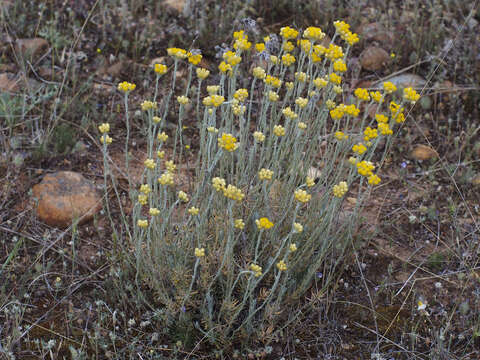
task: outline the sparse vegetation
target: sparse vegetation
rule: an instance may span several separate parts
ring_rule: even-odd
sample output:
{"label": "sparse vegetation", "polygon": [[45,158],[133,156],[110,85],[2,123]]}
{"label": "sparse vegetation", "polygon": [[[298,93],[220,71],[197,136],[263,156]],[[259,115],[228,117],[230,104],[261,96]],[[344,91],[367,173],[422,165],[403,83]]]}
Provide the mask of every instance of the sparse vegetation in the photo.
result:
{"label": "sparse vegetation", "polygon": [[[477,359],[480,355],[479,170],[479,9],[475,1],[262,1],[187,1],[183,2],[103,0],[21,2],[17,0],[1,1],[0,108],[0,359],[253,358]],[[104,210],[91,222],[61,230],[39,223],[30,199],[31,188],[47,171],[70,170],[82,173],[103,189]],[[350,48],[347,34],[334,20],[347,21],[360,40]],[[16,40],[42,37],[49,45],[23,49]],[[330,55],[312,44],[328,47],[331,42],[342,46],[347,57]],[[303,37],[308,26],[320,27],[327,36],[316,36],[315,27]],[[399,112],[390,100],[404,110],[405,122],[397,121]],[[378,58],[365,61],[366,49]],[[269,55],[279,56],[276,65]],[[312,64],[316,55],[321,65]]]}

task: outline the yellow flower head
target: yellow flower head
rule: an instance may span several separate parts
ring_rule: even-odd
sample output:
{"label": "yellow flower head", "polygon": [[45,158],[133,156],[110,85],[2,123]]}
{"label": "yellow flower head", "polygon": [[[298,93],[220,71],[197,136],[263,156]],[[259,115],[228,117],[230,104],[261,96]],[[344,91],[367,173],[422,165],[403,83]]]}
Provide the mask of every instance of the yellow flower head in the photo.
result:
{"label": "yellow flower head", "polygon": [[264,69],[258,66],[253,69],[253,74],[255,78],[263,80],[266,76],[266,73]]}
{"label": "yellow flower head", "polygon": [[414,103],[419,100],[420,96],[412,87],[408,87],[404,89],[404,93],[403,95],[404,99],[413,103]]}
{"label": "yellow flower head", "polygon": [[282,84],[282,82],[279,78],[269,75],[267,75],[264,81],[265,81],[266,84],[271,86],[275,88],[280,88]]}
{"label": "yellow flower head", "polygon": [[227,62],[227,64],[231,65],[232,67],[238,65],[241,61],[241,57],[239,56],[234,52],[230,51],[226,51],[223,55],[223,59]]}
{"label": "yellow flower head", "polygon": [[278,64],[278,57],[274,55],[271,55],[270,58],[269,58],[273,65],[274,63],[274,65]]}
{"label": "yellow flower head", "polygon": [[379,122],[377,126],[379,131],[380,131],[381,135],[392,135],[393,133],[393,132],[390,128],[388,123],[383,123]]}
{"label": "yellow flower head", "polygon": [[307,74],[304,72],[296,72],[295,75],[295,80],[296,78],[299,82],[303,82],[302,83],[307,81]]}
{"label": "yellow flower head", "polygon": [[238,148],[239,144],[237,143],[237,139],[232,135],[228,133],[223,133],[221,137],[218,140],[218,146],[230,152],[234,151]]}
{"label": "yellow flower head", "polygon": [[370,100],[370,96],[368,90],[367,90],[363,88],[357,88],[356,90],[355,88],[354,94],[359,100],[368,101]]}
{"label": "yellow flower head", "polygon": [[151,191],[151,189],[148,184],[142,184],[140,187],[140,192],[144,194],[149,194]]}
{"label": "yellow flower head", "polygon": [[329,60],[333,61],[337,59],[343,58],[344,56],[343,50],[340,46],[330,43],[328,49],[325,50],[325,55]]}
{"label": "yellow flower head", "polygon": [[157,116],[153,116],[152,119],[152,121],[156,124],[160,123],[161,122],[161,118]]}
{"label": "yellow flower head", "polygon": [[176,165],[174,164],[173,160],[170,160],[165,162],[165,166],[168,172],[173,173],[174,173],[176,169]]}
{"label": "yellow flower head", "polygon": [[276,265],[279,271],[285,271],[287,270],[287,266],[285,262],[282,260],[280,261],[276,264]]}
{"label": "yellow flower head", "polygon": [[285,128],[283,126],[279,125],[275,125],[273,131],[276,136],[281,137],[281,136],[285,136]]}
{"label": "yellow flower head", "polygon": [[263,230],[263,229],[267,230],[273,227],[274,225],[267,217],[263,217],[261,218],[256,220],[255,222],[259,230]]}
{"label": "yellow flower head", "polygon": [[164,75],[167,71],[168,69],[166,65],[157,63],[154,66],[154,71],[159,75]]}
{"label": "yellow flower head", "polygon": [[231,184],[230,184],[225,188],[224,186],[223,191],[223,195],[228,198],[236,201],[241,202],[245,196],[242,191],[240,191],[242,190]]}
{"label": "yellow flower head", "polygon": [[378,124],[379,123],[388,123],[388,117],[382,114],[375,114],[375,118]]}
{"label": "yellow flower head", "polygon": [[242,219],[235,219],[234,223],[234,227],[241,230],[244,229],[245,225],[245,224]]}
{"label": "yellow flower head", "polygon": [[323,78],[319,78],[319,77],[315,79],[314,78],[313,82],[315,86],[319,89],[324,88],[328,83],[328,81]]}
{"label": "yellow flower head", "polygon": [[368,177],[372,175],[375,168],[375,167],[371,162],[367,161],[363,160],[365,161],[357,162],[356,164],[358,172],[360,175]]}
{"label": "yellow flower head", "polygon": [[109,136],[106,134],[105,134],[100,137],[100,141],[102,144],[106,143],[108,145],[112,143],[113,139]]}
{"label": "yellow flower head", "polygon": [[348,190],[348,186],[346,182],[344,181],[342,181],[338,184],[333,186],[333,193],[335,197],[339,197],[340,198],[344,196],[347,192]]}
{"label": "yellow flower head", "polygon": [[294,56],[288,53],[282,56],[282,63],[287,66],[289,66],[295,63],[296,60]]}
{"label": "yellow flower head", "polygon": [[289,91],[293,90],[294,84],[293,82],[285,82],[285,86],[288,91]]}
{"label": "yellow flower head", "polygon": [[205,79],[209,76],[210,72],[210,71],[204,68],[196,68],[196,72],[197,76],[200,80],[204,80]]}
{"label": "yellow flower head", "polygon": [[341,59],[338,59],[334,62],[333,67],[334,71],[336,72],[340,72],[342,73],[347,71],[347,67],[345,62]]}
{"label": "yellow flower head", "polygon": [[329,77],[329,81],[334,84],[339,85],[341,83],[342,79],[342,78],[335,73],[330,73]]}
{"label": "yellow flower head", "polygon": [[177,101],[182,105],[184,105],[188,104],[190,100],[189,99],[189,98],[183,95],[177,97]]}
{"label": "yellow flower head", "polygon": [[[292,120],[297,118],[299,116],[289,107],[287,107],[282,110],[282,114],[288,119]],[[306,99],[307,101],[308,104],[308,99]]]}
{"label": "yellow flower head", "polygon": [[297,247],[295,243],[291,243],[293,244],[290,244],[289,249],[291,253],[292,251],[292,253],[296,251],[297,251]]}
{"label": "yellow flower head", "polygon": [[202,58],[202,55],[199,53],[195,53],[187,52],[188,60],[191,64],[195,65],[199,64]]}
{"label": "yellow flower head", "polygon": [[187,51],[183,49],[179,48],[168,48],[167,51],[168,55],[173,57],[177,59],[184,59],[188,57]]}
{"label": "yellow flower head", "polygon": [[145,167],[151,170],[155,168],[155,161],[152,159],[146,159],[144,162]]}
{"label": "yellow flower head", "polygon": [[322,40],[325,36],[325,33],[322,32],[321,28],[317,27],[309,27],[304,31],[303,36],[304,37],[313,41],[318,41]]}
{"label": "yellow flower head", "polygon": [[136,86],[135,84],[124,81],[124,82],[118,84],[118,90],[122,91],[126,93],[128,93],[136,88]]}
{"label": "yellow flower head", "polygon": [[165,155],[165,151],[158,150],[157,152],[157,156],[159,159],[163,159]]}
{"label": "yellow flower head", "polygon": [[255,50],[258,52],[263,52],[265,49],[265,44],[263,43],[256,43],[255,46]]}
{"label": "yellow flower head", "polygon": [[298,31],[288,26],[284,27],[283,26],[280,30],[280,34],[285,40],[294,39],[298,37]]}
{"label": "yellow flower head", "polygon": [[297,41],[297,45],[298,45],[301,47],[302,51],[308,54],[310,51],[312,44],[310,40],[304,39],[300,39],[302,40]]}
{"label": "yellow flower head", "polygon": [[292,52],[293,51],[295,47],[293,43],[289,41],[287,41],[283,43],[283,50],[288,53],[288,52]]}
{"label": "yellow flower head", "polygon": [[352,148],[353,152],[359,155],[360,155],[366,152],[367,148],[361,143],[357,143],[359,144],[355,144]]}
{"label": "yellow flower head", "polygon": [[217,95],[211,95],[207,97],[206,96],[203,100],[203,104],[206,106],[209,106],[218,107],[224,103],[225,99],[223,96]]}
{"label": "yellow flower head", "polygon": [[181,191],[179,191],[178,196],[179,200],[183,201],[184,202],[188,202],[189,199],[187,194],[185,192]]}
{"label": "yellow flower head", "polygon": [[223,73],[231,72],[232,68],[232,66],[224,61],[222,61],[218,67],[222,74]]}
{"label": "yellow flower head", "polygon": [[247,89],[241,88],[243,89],[238,89],[234,94],[234,98],[241,102],[245,101],[248,97],[248,93]]}
{"label": "yellow flower head", "polygon": [[147,100],[146,100],[141,103],[141,108],[143,111],[147,111],[152,109],[156,109],[157,108],[157,104],[158,103],[154,102]]}
{"label": "yellow flower head", "polygon": [[380,102],[382,98],[382,94],[378,91],[373,91],[375,92],[370,92],[370,95],[373,100],[378,103]]}
{"label": "yellow flower head", "polygon": [[148,196],[145,194],[139,194],[138,197],[138,202],[142,205],[146,205],[148,201]]}
{"label": "yellow flower head", "polygon": [[303,231],[303,225],[299,223],[295,222],[294,223],[293,225],[295,232],[300,233],[304,232]]}
{"label": "yellow flower head", "polygon": [[378,137],[378,133],[377,129],[373,129],[369,127],[365,127],[367,128],[364,131],[364,141],[367,142],[372,139],[374,139]]}
{"label": "yellow flower head", "polygon": [[303,122],[299,122],[297,125],[298,128],[302,130],[305,130],[307,128],[307,124]]}
{"label": "yellow flower head", "polygon": [[197,258],[200,258],[205,256],[205,249],[203,248],[195,248],[195,249],[194,253]]}
{"label": "yellow flower head", "polygon": [[341,131],[336,131],[334,136],[335,136],[336,139],[339,140],[347,139],[348,137],[348,135],[346,135]]}
{"label": "yellow flower head", "polygon": [[301,108],[305,108],[306,107],[308,103],[308,99],[306,98],[299,97],[295,100],[295,104]]}
{"label": "yellow flower head", "polygon": [[160,214],[160,210],[156,208],[150,208],[149,210],[149,214],[152,216],[158,216]]}
{"label": "yellow flower head", "polygon": [[383,87],[386,92],[389,93],[389,94],[394,92],[397,91],[397,87],[391,82],[386,81],[388,82],[383,82]]}
{"label": "yellow flower head", "polygon": [[207,92],[210,94],[208,95],[213,95],[217,94],[220,88],[220,86],[218,85],[209,85],[211,86],[207,86]]}
{"label": "yellow flower head", "polygon": [[199,211],[199,209],[193,206],[188,209],[188,213],[193,216],[198,215]]}
{"label": "yellow flower head", "polygon": [[274,171],[263,168],[259,171],[259,176],[260,180],[271,180],[273,175],[273,172]]}
{"label": "yellow flower head", "polygon": [[145,228],[148,227],[148,220],[143,220],[139,219],[137,222],[137,226],[141,228]]}
{"label": "yellow flower head", "polygon": [[225,179],[217,177],[214,177],[212,180],[212,185],[216,191],[224,191],[222,190],[226,187],[226,183]]}
{"label": "yellow flower head", "polygon": [[377,175],[373,174],[368,177],[368,183],[372,185],[377,185],[379,184],[381,180]]}
{"label": "yellow flower head", "polygon": [[308,194],[305,190],[299,189],[297,189],[294,194],[295,195],[295,199],[300,202],[305,203],[309,202],[311,198],[311,194]]}
{"label": "yellow flower head", "polygon": [[278,101],[279,97],[278,93],[275,92],[270,90],[268,93],[268,97],[271,102],[275,102]]}
{"label": "yellow flower head", "polygon": [[110,131],[110,127],[109,123],[102,123],[102,124],[98,126],[98,128],[102,135],[103,134],[104,134]]}
{"label": "yellow flower head", "polygon": [[263,142],[265,140],[265,136],[262,132],[256,131],[255,131],[253,135],[254,139],[258,142]]}
{"label": "yellow flower head", "polygon": [[315,181],[313,177],[307,176],[306,179],[305,184],[306,182],[307,187],[313,187],[315,185]]}
{"label": "yellow flower head", "polygon": [[158,180],[158,182],[162,185],[168,185],[173,186],[174,184],[174,175],[168,171],[162,175]]}
{"label": "yellow flower head", "polygon": [[255,264],[251,264],[249,268],[250,268],[250,270],[254,272],[254,276],[256,277],[260,277],[262,274],[262,267],[259,266]]}

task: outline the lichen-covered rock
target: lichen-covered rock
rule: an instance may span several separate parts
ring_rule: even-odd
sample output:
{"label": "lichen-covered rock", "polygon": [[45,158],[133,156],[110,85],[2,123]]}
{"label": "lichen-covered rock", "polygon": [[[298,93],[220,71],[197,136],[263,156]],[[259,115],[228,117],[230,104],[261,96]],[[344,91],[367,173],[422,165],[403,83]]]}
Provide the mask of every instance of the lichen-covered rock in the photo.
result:
{"label": "lichen-covered rock", "polygon": [[78,173],[67,171],[61,171],[55,173],[46,175],[41,182],[33,187],[33,194],[36,204],[36,213],[39,219],[51,226],[62,228],[69,227],[74,219],[78,219],[80,224],[84,223],[92,219],[95,213],[99,211],[102,205],[101,198],[93,184]]}

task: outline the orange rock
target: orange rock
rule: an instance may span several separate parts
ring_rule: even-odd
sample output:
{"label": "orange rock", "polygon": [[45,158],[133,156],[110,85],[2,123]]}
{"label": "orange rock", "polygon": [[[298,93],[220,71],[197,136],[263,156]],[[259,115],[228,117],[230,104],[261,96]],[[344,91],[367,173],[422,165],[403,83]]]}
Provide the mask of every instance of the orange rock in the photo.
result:
{"label": "orange rock", "polygon": [[93,184],[78,173],[67,171],[61,171],[51,174],[47,174],[40,183],[33,187],[33,196],[37,200],[36,211],[38,218],[50,226],[55,226],[60,228],[64,228],[70,225],[74,219],[79,219],[80,224],[84,223],[92,219],[94,215],[101,209],[102,205],[101,198]]}
{"label": "orange rock", "polygon": [[428,160],[432,158],[438,157],[438,153],[435,150],[428,146],[424,145],[417,145],[413,150],[411,154],[412,157],[416,160]]}
{"label": "orange rock", "polygon": [[362,67],[367,70],[374,71],[379,70],[385,66],[390,60],[390,55],[383,49],[379,47],[371,46],[362,51],[360,55],[360,63]]}

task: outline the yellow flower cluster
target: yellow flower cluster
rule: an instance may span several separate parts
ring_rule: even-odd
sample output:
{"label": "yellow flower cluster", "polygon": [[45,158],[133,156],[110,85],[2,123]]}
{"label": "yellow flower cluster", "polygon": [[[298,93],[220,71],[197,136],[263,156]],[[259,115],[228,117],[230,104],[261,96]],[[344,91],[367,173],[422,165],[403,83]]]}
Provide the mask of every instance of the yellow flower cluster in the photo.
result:
{"label": "yellow flower cluster", "polygon": [[266,73],[264,69],[258,66],[253,69],[253,74],[255,78],[263,80],[266,76]]}
{"label": "yellow flower cluster", "polygon": [[366,127],[366,128],[364,131],[364,141],[368,142],[370,140],[378,137],[378,134],[377,129],[373,129],[370,127]]}
{"label": "yellow flower cluster", "polygon": [[156,124],[160,123],[161,122],[161,118],[157,116],[153,116],[152,119],[152,121]]}
{"label": "yellow flower cluster", "polygon": [[259,171],[259,176],[260,180],[271,180],[273,175],[273,172],[274,171],[263,168]]}
{"label": "yellow flower cluster", "polygon": [[368,90],[367,90],[363,88],[357,88],[356,90],[355,88],[354,94],[359,100],[368,101],[370,100],[370,96]]}
{"label": "yellow flower cluster", "polygon": [[360,143],[353,145],[352,149],[355,154],[361,155],[366,152],[367,148],[361,143]]}
{"label": "yellow flower cluster", "polygon": [[305,108],[308,104],[308,100],[307,98],[299,97],[295,100],[295,104],[301,108]]}
{"label": "yellow flower cluster", "polygon": [[191,64],[195,65],[199,64],[202,59],[202,55],[199,53],[195,53],[187,52],[188,60]]}
{"label": "yellow flower cluster", "polygon": [[158,177],[158,182],[162,185],[168,185],[173,186],[174,184],[174,175],[171,173],[167,171],[159,178]]}
{"label": "yellow flower cluster", "polygon": [[403,108],[401,108],[401,106],[392,101],[390,104],[389,108],[393,118],[394,118],[397,123],[402,123],[405,121],[405,117],[403,113]]}
{"label": "yellow flower cluster", "polygon": [[205,79],[209,76],[210,72],[209,70],[202,68],[197,68],[196,71],[197,76],[200,80],[204,80]]}
{"label": "yellow flower cluster", "polygon": [[[287,118],[291,120],[295,119],[299,116],[289,107],[287,107],[282,110],[282,114]],[[308,104],[308,99],[305,99],[307,102]]]}
{"label": "yellow flower cluster", "polygon": [[282,260],[280,261],[276,264],[276,268],[277,267],[279,271],[285,271],[287,270],[287,266],[285,262]]}
{"label": "yellow flower cluster", "polygon": [[234,98],[241,102],[245,101],[248,97],[248,93],[247,89],[241,88],[243,89],[238,89],[234,94]]}
{"label": "yellow flower cluster", "polygon": [[265,44],[263,43],[256,43],[255,46],[255,50],[258,52],[263,52],[265,49]]}
{"label": "yellow flower cluster", "polygon": [[245,227],[245,224],[242,219],[235,219],[234,223],[234,227],[241,230]]}
{"label": "yellow flower cluster", "polygon": [[144,100],[141,104],[141,108],[143,111],[147,111],[152,109],[156,109],[157,108],[157,104],[158,103],[147,100]]}
{"label": "yellow flower cluster", "polygon": [[283,26],[280,30],[280,34],[285,40],[294,39],[298,37],[298,31],[288,26],[284,27]]}
{"label": "yellow flower cluster", "polygon": [[333,193],[335,197],[339,197],[340,198],[344,196],[347,192],[348,190],[348,186],[346,182],[344,181],[342,181],[338,184],[333,186]]}
{"label": "yellow flower cluster", "polygon": [[250,266],[250,270],[253,271],[255,277],[260,277],[262,274],[262,267],[259,266],[255,264],[251,264]]}
{"label": "yellow flower cluster", "polygon": [[351,116],[355,117],[359,115],[360,111],[361,110],[357,108],[355,104],[351,104],[344,107],[346,113]]}
{"label": "yellow flower cluster", "polygon": [[[343,50],[340,46],[330,43],[328,48],[326,49],[325,50],[325,55],[329,60],[333,61],[337,59],[343,58],[344,56]],[[320,49],[323,51],[323,49],[319,48]]]}
{"label": "yellow flower cluster", "polygon": [[158,75],[162,75],[166,73],[168,69],[166,65],[157,63],[154,66],[154,70]]}
{"label": "yellow flower cluster", "polygon": [[385,92],[389,93],[389,94],[394,92],[397,91],[397,87],[391,82],[390,82],[386,81],[388,82],[383,82],[383,87],[385,91]]}
{"label": "yellow flower cluster", "polygon": [[306,123],[302,122],[299,122],[297,125],[298,128],[302,130],[305,130],[307,127]]}
{"label": "yellow flower cluster", "polygon": [[282,84],[282,80],[281,80],[278,78],[270,75],[266,75],[265,80],[264,80],[266,84],[271,86],[275,88],[280,88]]}
{"label": "yellow flower cluster", "polygon": [[278,93],[275,92],[270,90],[268,93],[268,97],[271,102],[275,102],[278,101],[279,97]]}
{"label": "yellow flower cluster", "polygon": [[223,73],[231,72],[232,68],[232,66],[224,61],[222,61],[218,67],[222,74]]}
{"label": "yellow flower cluster", "polygon": [[150,208],[149,210],[149,214],[152,216],[158,216],[160,214],[160,210],[156,208]]}
{"label": "yellow flower cluster", "polygon": [[223,104],[225,100],[226,99],[222,96],[218,95],[212,95],[205,97],[203,100],[203,104],[206,106],[210,106],[217,107]]}
{"label": "yellow flower cluster", "polygon": [[102,123],[102,124],[98,126],[98,128],[102,135],[103,134],[104,134],[110,131],[110,127],[109,123]]}
{"label": "yellow flower cluster", "polygon": [[195,256],[195,257],[200,258],[205,256],[205,249],[203,248],[195,248],[194,252]]}
{"label": "yellow flower cluster", "polygon": [[189,99],[189,98],[183,95],[177,97],[177,101],[182,105],[184,105],[188,104],[190,100]]}
{"label": "yellow flower cluster", "polygon": [[159,141],[164,142],[168,139],[169,136],[164,132],[160,132],[162,133],[158,133],[157,138]]}
{"label": "yellow flower cluster", "polygon": [[148,196],[145,194],[139,194],[138,197],[138,201],[142,206],[147,204],[148,200]]}
{"label": "yellow flower cluster", "polygon": [[282,63],[287,66],[289,66],[295,63],[296,60],[294,56],[288,53],[282,56]]}
{"label": "yellow flower cluster", "polygon": [[243,29],[242,31],[234,32],[234,38],[236,39],[233,45],[234,49],[246,50],[250,49],[250,48],[252,44],[248,40],[248,36],[244,33]]}
{"label": "yellow flower cluster", "polygon": [[330,110],[330,116],[331,116],[333,120],[338,120],[342,118],[344,116],[345,112],[345,105],[343,104],[337,105],[334,109]]}
{"label": "yellow flower cluster", "polygon": [[225,188],[224,186],[223,191],[223,195],[228,198],[239,202],[242,201],[245,196],[240,189],[235,186],[231,184],[230,184]]}
{"label": "yellow flower cluster", "polygon": [[188,213],[193,216],[198,215],[199,211],[199,209],[193,206],[188,209]]}
{"label": "yellow flower cluster", "polygon": [[140,187],[140,192],[144,194],[148,194],[152,191],[151,190],[148,184],[142,184]]}
{"label": "yellow flower cluster", "polygon": [[127,93],[134,90],[136,87],[136,85],[125,81],[118,84],[118,90],[122,91],[126,93]]}
{"label": "yellow flower cluster", "polygon": [[183,49],[179,48],[168,48],[167,50],[167,54],[177,59],[183,59],[187,58],[187,51]]}
{"label": "yellow flower cluster", "polygon": [[356,164],[358,172],[360,175],[368,177],[372,175],[375,168],[375,166],[369,161],[361,161]]}
{"label": "yellow flower cluster", "polygon": [[145,228],[148,227],[148,220],[143,220],[139,219],[137,222],[137,226],[141,228]]}
{"label": "yellow flower cluster", "polygon": [[309,202],[311,198],[311,194],[308,194],[305,190],[299,189],[297,189],[294,194],[296,200],[300,202],[305,203]]}
{"label": "yellow flower cluster", "polygon": [[382,114],[377,114],[376,113],[375,118],[377,122],[378,123],[388,123],[388,117]]}
{"label": "yellow flower cluster", "polygon": [[218,85],[209,85],[211,86],[207,86],[207,92],[210,94],[208,95],[213,95],[217,94],[220,88],[220,86]]}
{"label": "yellow flower cluster", "polygon": [[336,131],[334,137],[338,140],[348,139],[348,135],[346,135],[341,131]]}
{"label": "yellow flower cluster", "polygon": [[291,52],[293,51],[295,47],[293,43],[289,41],[287,41],[283,43],[283,50],[286,52]]}
{"label": "yellow flower cluster", "polygon": [[185,192],[181,191],[179,191],[178,196],[179,200],[183,201],[184,202],[188,202],[189,200],[188,196]]}
{"label": "yellow flower cluster", "polygon": [[404,93],[403,95],[404,99],[413,103],[414,103],[419,100],[420,96],[413,88],[409,87],[408,87],[404,89]]}
{"label": "yellow flower cluster", "polygon": [[214,177],[212,180],[212,185],[216,191],[224,191],[222,190],[226,187],[226,183],[225,179],[217,177]]}
{"label": "yellow flower cluster", "polygon": [[107,134],[103,134],[100,139],[100,141],[103,145],[104,143],[108,145],[112,143],[113,139],[108,135]]}
{"label": "yellow flower cluster", "polygon": [[255,222],[257,226],[258,229],[263,230],[263,229],[267,230],[273,227],[274,225],[267,217],[263,217],[261,218],[256,220]]}
{"label": "yellow flower cluster", "polygon": [[343,40],[347,42],[349,45],[353,45],[359,41],[358,35],[350,31],[350,27],[349,24],[348,24],[343,21],[335,21],[334,24],[335,27],[337,32]]}
{"label": "yellow flower cluster", "polygon": [[256,131],[255,131],[253,135],[254,139],[258,142],[263,142],[265,140],[265,136],[262,132]]}
{"label": "yellow flower cluster", "polygon": [[218,139],[218,145],[222,148],[230,152],[234,151],[238,148],[239,144],[237,143],[237,139],[232,135],[228,133],[223,133],[221,137],[219,138]]}
{"label": "yellow flower cluster", "polygon": [[325,36],[325,33],[322,32],[321,28],[317,27],[309,27],[304,31],[303,36],[304,37],[310,40],[314,41],[318,41],[322,40]]}
{"label": "yellow flower cluster", "polygon": [[341,83],[342,79],[341,76],[337,75],[337,74],[332,72],[329,76],[329,81],[332,83],[337,85]]}
{"label": "yellow flower cluster", "polygon": [[[244,105],[240,105],[238,104],[238,100],[235,99],[232,103],[232,111],[234,115],[239,116],[244,114],[246,110],[246,106]],[[236,103],[234,102],[235,101],[236,101]]]}
{"label": "yellow flower cluster", "polygon": [[347,67],[345,62],[341,59],[338,59],[334,62],[333,67],[334,71],[336,72],[340,72],[342,73],[347,71]]}
{"label": "yellow flower cluster", "polygon": [[377,185],[379,184],[381,180],[377,175],[374,174],[368,177],[368,183],[372,185]]}
{"label": "yellow flower cluster", "polygon": [[273,131],[276,136],[281,137],[281,136],[285,136],[285,128],[283,126],[279,125],[275,125]]}
{"label": "yellow flower cluster", "polygon": [[155,168],[155,164],[156,165],[154,160],[152,159],[146,159],[144,162],[145,167],[151,170],[152,170]]}
{"label": "yellow flower cluster", "polygon": [[295,243],[291,243],[293,244],[290,244],[289,249],[291,253],[292,251],[292,253],[296,251],[297,251],[297,247]]}
{"label": "yellow flower cluster", "polygon": [[378,129],[382,135],[392,135],[393,133],[393,131],[392,131],[387,123],[378,123],[377,128],[378,126]]}
{"label": "yellow flower cluster", "polygon": [[242,60],[240,56],[239,56],[234,52],[230,51],[226,51],[223,55],[223,59],[227,62],[227,64],[231,65],[232,67],[238,65],[241,61]]}
{"label": "yellow flower cluster", "polygon": [[370,95],[374,101],[378,103],[380,102],[382,98],[382,94],[378,91],[373,91],[375,92],[370,92]]}
{"label": "yellow flower cluster", "polygon": [[319,89],[324,88],[328,83],[328,81],[323,78],[317,78],[313,80],[314,85]]}
{"label": "yellow flower cluster", "polygon": [[306,177],[306,182],[304,183],[308,186],[306,187],[313,187],[315,185],[315,181],[314,178],[313,178],[309,176]]}
{"label": "yellow flower cluster", "polygon": [[295,79],[296,79],[300,82],[306,82],[307,78],[307,74],[304,72],[296,72],[295,75]]}
{"label": "yellow flower cluster", "polygon": [[173,160],[170,160],[165,162],[165,166],[168,172],[173,173],[174,173],[176,169],[176,165],[174,164]]}
{"label": "yellow flower cluster", "polygon": [[295,232],[300,233],[304,232],[303,231],[303,225],[299,223],[295,222],[294,223],[293,225]]}

